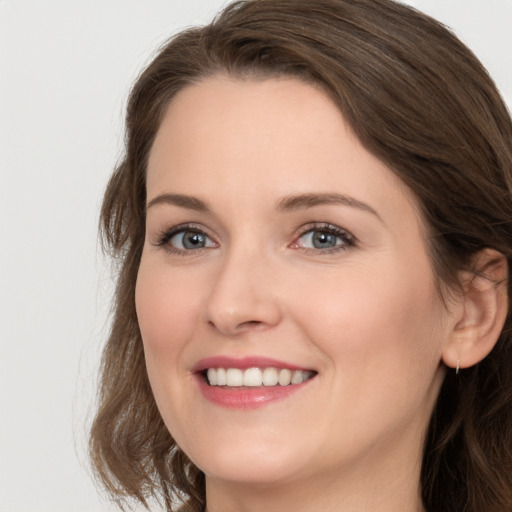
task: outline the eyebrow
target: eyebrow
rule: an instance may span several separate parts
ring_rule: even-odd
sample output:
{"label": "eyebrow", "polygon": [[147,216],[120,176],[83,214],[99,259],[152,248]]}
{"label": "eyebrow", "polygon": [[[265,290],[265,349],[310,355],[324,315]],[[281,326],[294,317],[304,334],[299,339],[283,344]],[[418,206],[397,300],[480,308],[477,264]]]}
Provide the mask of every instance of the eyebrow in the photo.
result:
{"label": "eyebrow", "polygon": [[167,204],[201,212],[206,212],[210,211],[209,206],[203,201],[195,197],[190,196],[181,194],[172,194],[168,193],[166,194],[162,194],[157,196],[147,203],[146,210],[147,210],[153,206],[159,204]]}
{"label": "eyebrow", "polygon": [[[371,213],[383,222],[377,211],[368,204],[347,195],[328,193],[309,193],[305,194],[293,195],[284,197],[277,202],[277,210],[283,212],[301,210],[317,206],[335,204],[347,206]],[[200,212],[210,212],[211,210],[207,203],[195,197],[182,194],[176,194],[166,193],[157,196],[147,203],[146,210],[157,204],[168,204]]]}
{"label": "eyebrow", "polygon": [[338,194],[329,193],[311,194],[307,194],[293,195],[282,198],[277,205],[277,209],[281,211],[294,211],[322,205],[339,204],[359,209],[370,213],[374,215],[380,220],[383,221],[376,210],[366,203],[349,196]]}

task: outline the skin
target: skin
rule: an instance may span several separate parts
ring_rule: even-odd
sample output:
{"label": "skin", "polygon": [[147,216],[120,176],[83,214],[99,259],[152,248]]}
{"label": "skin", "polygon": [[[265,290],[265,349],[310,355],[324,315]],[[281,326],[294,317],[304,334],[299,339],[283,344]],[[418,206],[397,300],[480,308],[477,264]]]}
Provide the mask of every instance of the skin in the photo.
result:
{"label": "skin", "polygon": [[[136,287],[136,304],[150,382],[162,417],[177,443],[206,476],[209,512],[250,511],[420,511],[419,482],[423,436],[444,376],[443,353],[460,321],[461,305],[454,303],[447,309],[439,297],[427,252],[426,233],[410,191],[389,169],[362,146],[331,101],[320,90],[294,79],[240,80],[214,76],[179,92],[169,107],[150,153],[147,180],[147,233]],[[227,409],[207,401],[199,391],[191,369],[202,358],[219,355],[238,357],[258,355],[277,359],[319,372],[306,386],[286,399],[252,410]],[[339,203],[311,205],[287,210],[277,207],[283,199],[297,194],[342,194],[365,204],[368,208]],[[180,235],[159,245],[167,229],[189,223],[207,234],[207,246],[201,249],[179,249]],[[349,232],[353,245],[338,237],[330,250],[314,248],[308,235],[313,228],[322,231],[327,223]],[[208,212],[164,202],[150,203],[163,193],[192,196],[207,204]]]}

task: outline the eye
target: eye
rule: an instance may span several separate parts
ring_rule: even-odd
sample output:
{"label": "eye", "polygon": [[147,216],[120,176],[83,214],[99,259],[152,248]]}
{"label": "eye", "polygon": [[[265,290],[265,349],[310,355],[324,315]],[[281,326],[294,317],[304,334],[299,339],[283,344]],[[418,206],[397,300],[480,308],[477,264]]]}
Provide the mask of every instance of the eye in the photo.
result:
{"label": "eye", "polygon": [[191,250],[200,249],[206,247],[211,247],[215,246],[211,239],[204,233],[196,231],[190,230],[184,230],[175,234],[170,238],[169,243],[174,247],[178,249],[185,250]]}
{"label": "eye", "polygon": [[355,244],[355,240],[353,236],[343,229],[333,225],[325,224],[327,225],[318,226],[308,229],[300,235],[292,245],[292,248],[300,248],[325,252],[330,252],[338,250],[343,250]]}
{"label": "eye", "polygon": [[203,230],[190,227],[182,227],[178,226],[163,233],[156,244],[158,246],[165,246],[168,251],[175,252],[185,252],[218,246]]}

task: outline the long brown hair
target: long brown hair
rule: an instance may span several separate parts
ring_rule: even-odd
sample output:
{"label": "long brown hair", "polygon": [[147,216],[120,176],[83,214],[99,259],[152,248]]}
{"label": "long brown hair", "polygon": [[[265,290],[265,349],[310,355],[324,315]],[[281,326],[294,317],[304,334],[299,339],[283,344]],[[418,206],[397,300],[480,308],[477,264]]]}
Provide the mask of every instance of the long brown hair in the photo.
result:
{"label": "long brown hair", "polygon": [[[431,260],[440,283],[456,287],[458,272],[471,266],[472,257],[483,248],[494,248],[507,258],[509,269],[512,256],[512,126],[509,114],[490,77],[475,56],[443,25],[411,8],[389,0],[250,0],[231,3],[212,23],[204,27],[188,29],[170,40],[135,83],[129,100],[126,119],[127,135],[125,156],[111,177],[103,202],[101,224],[104,246],[119,263],[112,329],[102,359],[99,407],[91,432],[90,453],[98,476],[119,504],[132,497],[146,505],[155,496],[171,511],[175,497],[184,498],[186,510],[201,510],[205,503],[204,475],[176,445],[158,413],[148,381],[134,303],[134,290],[145,232],[145,176],[148,154],[167,106],[178,91],[212,74],[223,73],[242,79],[289,76],[318,85],[331,97],[366,148],[390,167],[414,192],[429,232]],[[503,512],[512,510],[512,347],[510,314],[492,354],[472,368],[447,374],[426,435],[421,480],[422,500],[427,511]]]}

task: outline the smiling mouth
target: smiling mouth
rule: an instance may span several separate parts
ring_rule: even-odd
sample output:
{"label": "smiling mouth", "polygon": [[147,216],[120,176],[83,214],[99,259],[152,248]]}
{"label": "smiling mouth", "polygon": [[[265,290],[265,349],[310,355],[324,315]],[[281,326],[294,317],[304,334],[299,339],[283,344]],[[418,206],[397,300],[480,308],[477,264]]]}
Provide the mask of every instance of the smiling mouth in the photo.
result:
{"label": "smiling mouth", "polygon": [[210,368],[206,369],[202,372],[205,382],[211,386],[240,387],[264,387],[291,386],[300,384],[314,377],[318,372],[307,370],[292,370],[284,368],[267,367],[263,368],[254,367],[243,370],[238,368]]}

